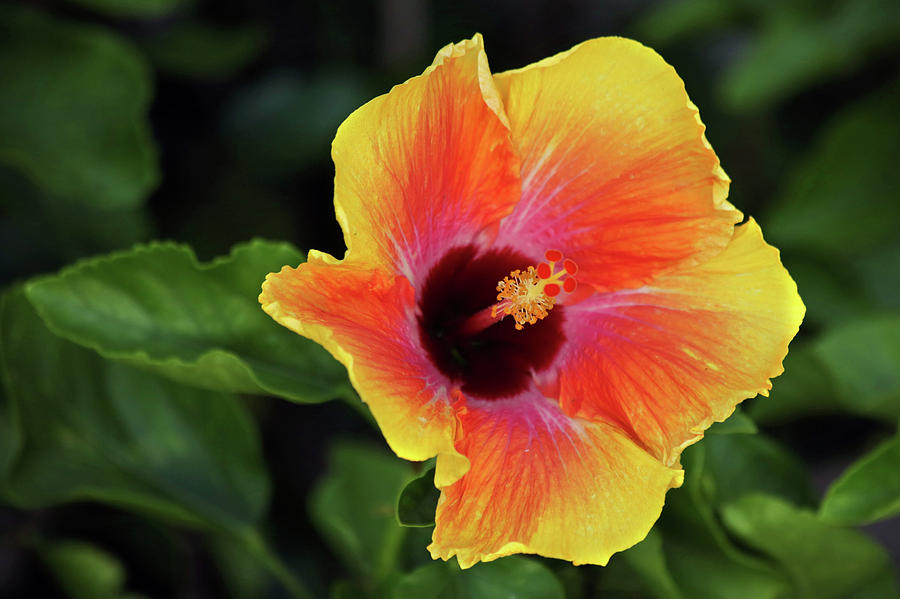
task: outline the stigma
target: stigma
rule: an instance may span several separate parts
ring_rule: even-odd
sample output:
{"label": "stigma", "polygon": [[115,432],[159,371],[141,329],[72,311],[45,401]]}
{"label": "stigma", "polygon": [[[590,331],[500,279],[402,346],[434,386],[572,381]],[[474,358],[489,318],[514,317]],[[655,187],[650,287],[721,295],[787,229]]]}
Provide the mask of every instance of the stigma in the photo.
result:
{"label": "stigma", "polygon": [[524,270],[514,270],[497,284],[497,303],[491,309],[491,317],[495,319],[513,316],[516,330],[522,330],[526,324],[534,324],[547,316],[554,306],[561,292],[572,293],[577,287],[575,275],[578,269],[577,264],[572,259],[566,259],[559,250],[548,250],[545,254],[546,262],[542,262],[536,266],[529,266]]}

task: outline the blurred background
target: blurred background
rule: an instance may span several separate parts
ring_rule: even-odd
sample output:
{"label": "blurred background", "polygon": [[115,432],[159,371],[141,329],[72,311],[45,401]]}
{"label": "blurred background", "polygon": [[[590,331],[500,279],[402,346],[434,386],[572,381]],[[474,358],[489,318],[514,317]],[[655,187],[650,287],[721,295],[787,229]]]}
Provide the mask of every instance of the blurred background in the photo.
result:
{"label": "blurred background", "polygon": [[[521,67],[598,35],[630,36],[656,49],[681,75],[732,184],[730,201],[759,222],[797,282],[809,313],[770,398],[749,401],[733,430],[711,436],[685,456],[685,467],[703,461],[704,484],[671,492],[663,519],[649,540],[605,569],[521,557],[458,579],[456,570],[434,570],[425,551],[430,528],[401,528],[394,522],[393,499],[414,471],[390,456],[378,432],[352,400],[305,405],[263,396],[240,397],[254,432],[239,431],[256,476],[254,532],[226,533],[140,499],[125,501],[108,494],[53,493],[51,486],[66,475],[67,444],[46,444],[44,457],[59,470],[29,470],[0,492],[0,597],[305,597],[296,580],[314,596],[493,596],[514,579],[535,581],[518,596],[627,597],[897,597],[893,570],[900,561],[900,439],[900,184],[900,3],[895,0],[551,0],[320,0],[33,0],[0,4],[0,280],[5,288],[84,258],[160,238],[188,244],[203,262],[229,252],[233,245],[259,237],[342,255],[344,246],[333,212],[330,143],[338,124],[356,107],[424,69],[441,46],[482,32],[493,71]],[[727,507],[752,491],[782,498],[797,509],[799,550],[767,546],[765,528],[753,528]],[[812,515],[838,479],[861,492],[869,511],[835,516],[824,529]],[[13,437],[9,420],[0,423],[0,466],[25,472],[4,449]],[[13,396],[16,376],[8,358],[5,394]],[[835,567],[863,563],[835,583]],[[45,414],[33,414],[33,430],[43,431]],[[861,548],[848,557],[829,546]],[[82,455],[79,467],[95,467]]]}

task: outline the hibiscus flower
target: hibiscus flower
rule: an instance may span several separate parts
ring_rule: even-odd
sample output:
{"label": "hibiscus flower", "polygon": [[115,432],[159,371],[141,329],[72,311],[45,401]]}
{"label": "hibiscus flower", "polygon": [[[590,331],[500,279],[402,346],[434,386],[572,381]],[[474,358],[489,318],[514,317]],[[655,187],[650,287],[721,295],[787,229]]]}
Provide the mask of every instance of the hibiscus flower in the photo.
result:
{"label": "hibiscus flower", "polygon": [[768,393],[805,310],[775,248],[764,243],[759,227],[726,201],[729,181],[704,135],[704,127],[676,72],[649,48],[622,38],[594,39],[522,69],[492,75],[479,34],[471,40],[445,47],[426,71],[357,109],[340,127],[333,144],[336,213],[348,249],[342,261],[313,249],[305,263],[267,276],[259,301],[277,322],[320,343],[346,366],[351,381],[398,457],[417,461],[437,456],[435,483],[441,492],[430,551],[434,558],[457,557],[461,567],[519,552],[603,565],[611,555],[642,540],[660,514],[666,491],[683,483],[679,454],[714,422],[726,419],[742,399]]}

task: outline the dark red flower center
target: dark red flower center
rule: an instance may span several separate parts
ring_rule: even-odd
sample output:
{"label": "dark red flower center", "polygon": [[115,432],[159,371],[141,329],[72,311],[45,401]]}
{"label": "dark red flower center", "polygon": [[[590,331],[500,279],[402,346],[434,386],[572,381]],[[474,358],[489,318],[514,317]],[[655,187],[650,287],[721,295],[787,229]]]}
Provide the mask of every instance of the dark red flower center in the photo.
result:
{"label": "dark red flower center", "polygon": [[564,307],[556,307],[551,316],[517,331],[512,316],[475,333],[467,333],[463,326],[472,316],[497,303],[497,284],[513,270],[527,268],[535,260],[512,250],[493,250],[480,253],[474,245],[452,249],[433,267],[426,280],[419,299],[421,340],[431,360],[440,371],[460,387],[466,395],[488,399],[497,399],[514,395],[526,389],[533,373],[548,368],[565,339],[562,330]]}

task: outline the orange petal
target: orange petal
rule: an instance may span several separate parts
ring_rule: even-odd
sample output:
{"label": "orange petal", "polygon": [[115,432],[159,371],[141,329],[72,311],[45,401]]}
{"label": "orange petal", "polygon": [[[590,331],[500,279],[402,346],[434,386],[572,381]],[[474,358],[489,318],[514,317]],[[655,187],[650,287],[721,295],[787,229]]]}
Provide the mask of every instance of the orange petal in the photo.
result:
{"label": "orange petal", "polygon": [[370,408],[389,445],[402,458],[420,461],[445,452],[456,470],[445,475],[459,477],[467,466],[464,459],[453,461],[456,418],[444,384],[444,379],[429,362],[420,343],[414,307],[414,290],[404,278],[373,269],[342,263],[324,253],[311,251],[308,262],[295,269],[286,266],[280,272],[267,275],[260,298],[263,309],[280,324],[321,344],[347,368],[351,383]]}
{"label": "orange petal", "polygon": [[336,169],[335,188],[335,208],[349,252],[356,262],[365,262],[406,276],[414,286],[420,285],[428,270],[449,248],[475,243],[481,244],[492,239],[500,219],[511,211],[519,197],[518,162],[512,150],[505,114],[489,71],[480,34],[471,40],[444,48],[423,75],[411,79],[359,108],[339,127],[332,149]]}
{"label": "orange petal", "polygon": [[684,473],[678,468],[665,467],[612,426],[567,418],[556,403],[533,391],[505,401],[469,401],[468,409],[460,412],[462,437],[455,447],[470,460],[471,468],[457,483],[443,487],[436,515],[436,525],[429,550],[434,558],[449,559],[456,554],[461,568],[514,553],[536,553],[579,563],[606,564],[611,554],[641,541],[660,514],[666,490],[681,484]]}
{"label": "orange petal", "polygon": [[686,267],[659,277],[647,286],[633,290],[597,295],[568,309],[566,334],[570,341],[559,361],[559,399],[566,413],[592,420],[600,419],[615,423],[665,463],[675,464],[682,448],[702,437],[703,431],[714,421],[724,420],[741,400],[770,390],[771,378],[783,372],[782,363],[790,341],[798,331],[805,309],[793,281],[780,263],[778,251],[765,243],[758,225],[753,220],[735,229],[733,240],[721,254],[700,265]]}
{"label": "orange petal", "polygon": [[620,38],[602,38],[587,41],[568,51],[522,69],[494,75],[510,122],[512,139],[521,161],[522,201],[503,223],[497,245],[510,244],[527,254],[540,255],[544,248],[557,247],[580,265],[579,281],[603,290],[634,287],[686,260],[696,261],[718,253],[730,240],[732,227],[742,216],[725,201],[729,181],[704,136],[704,127],[676,72],[656,52],[633,41]]}

